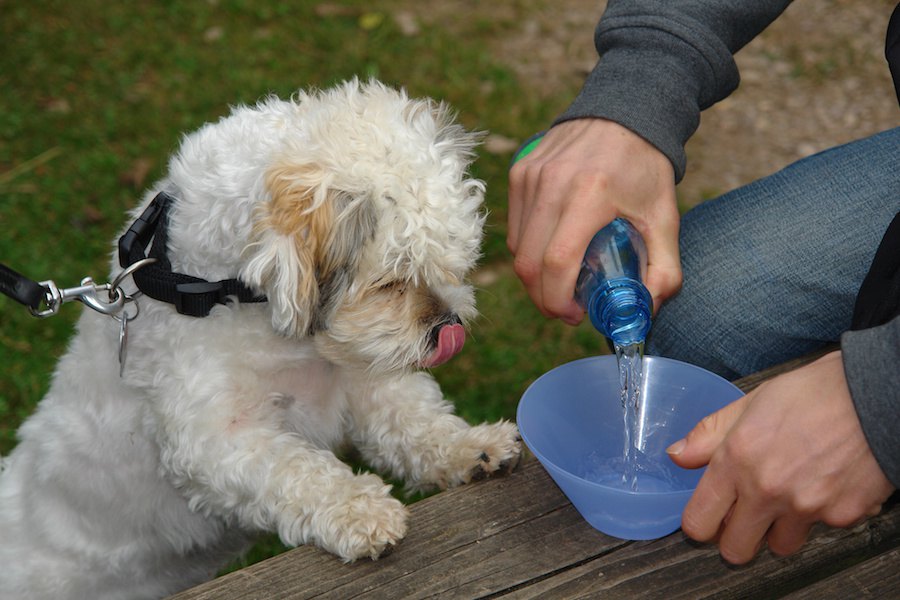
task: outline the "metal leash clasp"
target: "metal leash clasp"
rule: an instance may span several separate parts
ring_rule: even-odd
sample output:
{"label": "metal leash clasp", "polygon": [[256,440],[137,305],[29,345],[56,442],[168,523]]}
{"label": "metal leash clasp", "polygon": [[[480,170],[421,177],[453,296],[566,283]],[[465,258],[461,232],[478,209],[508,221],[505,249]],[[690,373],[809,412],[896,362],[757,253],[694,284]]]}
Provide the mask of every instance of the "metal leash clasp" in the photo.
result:
{"label": "metal leash clasp", "polygon": [[126,302],[126,295],[118,288],[109,283],[103,284],[97,284],[89,276],[81,280],[81,285],[77,287],[60,289],[53,281],[43,281],[39,284],[47,289],[46,302],[47,308],[43,310],[37,310],[31,309],[32,314],[38,317],[46,317],[57,314],[61,305],[66,302],[78,300],[101,314],[110,315],[115,315],[123,310]]}
{"label": "metal leash clasp", "polygon": [[[33,315],[40,317],[46,317],[56,314],[63,303],[76,300],[97,312],[110,317],[119,323],[118,348],[119,376],[123,375],[127,353],[128,331],[128,324],[139,315],[140,307],[137,301],[138,291],[134,295],[126,294],[121,287],[123,280],[142,267],[155,262],[156,258],[145,258],[130,265],[117,275],[112,283],[98,284],[89,277],[84,278],[78,287],[60,289],[53,281],[45,281],[38,283],[46,290],[45,301],[47,308],[42,311],[29,307]],[[131,314],[125,309],[128,303],[133,303],[133,310]]]}
{"label": "metal leash clasp", "polygon": [[47,308],[40,310],[29,307],[32,315],[43,318],[58,314],[61,304],[72,301],[79,301],[95,311],[107,316],[116,317],[123,311],[127,302],[133,301],[133,297],[124,293],[120,286],[121,282],[139,268],[156,261],[149,258],[134,263],[120,273],[112,283],[98,284],[90,277],[85,277],[79,286],[70,288],[59,288],[53,280],[39,282],[40,286],[44,287],[46,291],[45,301]]}

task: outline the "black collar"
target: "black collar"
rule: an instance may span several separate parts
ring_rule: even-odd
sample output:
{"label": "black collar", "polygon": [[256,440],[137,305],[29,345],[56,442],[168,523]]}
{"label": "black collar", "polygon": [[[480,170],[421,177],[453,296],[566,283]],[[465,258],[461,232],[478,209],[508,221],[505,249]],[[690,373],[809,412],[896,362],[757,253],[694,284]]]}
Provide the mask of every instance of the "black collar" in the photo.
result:
{"label": "black collar", "polygon": [[[134,281],[140,291],[154,299],[173,304],[180,314],[205,318],[216,303],[225,304],[229,296],[234,296],[241,302],[264,302],[267,298],[257,295],[236,278],[214,282],[183,274],[173,272],[166,252],[168,217],[168,207],[175,199],[161,191],[151,202],[147,208],[119,240],[119,263],[124,268],[146,258],[153,258],[157,261],[137,269],[133,274]],[[152,237],[152,244],[147,252]]]}

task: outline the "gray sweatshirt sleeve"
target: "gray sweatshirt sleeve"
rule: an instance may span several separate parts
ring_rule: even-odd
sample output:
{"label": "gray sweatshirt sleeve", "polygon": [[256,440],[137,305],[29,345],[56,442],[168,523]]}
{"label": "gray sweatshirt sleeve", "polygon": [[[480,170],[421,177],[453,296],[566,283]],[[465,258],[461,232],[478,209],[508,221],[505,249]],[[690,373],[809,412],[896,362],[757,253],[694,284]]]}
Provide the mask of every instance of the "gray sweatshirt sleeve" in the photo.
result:
{"label": "gray sweatshirt sleeve", "polygon": [[900,488],[900,432],[898,426],[900,415],[900,315],[887,323],[877,327],[844,333],[841,338],[842,355],[845,373],[856,410],[871,450],[888,479],[895,487]]}
{"label": "gray sweatshirt sleeve", "polygon": [[682,0],[677,2],[653,0],[610,0],[595,32],[595,43],[600,59],[573,103],[554,123],[585,117],[606,118],[627,127],[654,145],[672,161],[678,182],[683,177],[686,163],[684,145],[699,125],[699,112],[729,95],[739,84],[739,74],[732,56],[782,13],[791,0]]}

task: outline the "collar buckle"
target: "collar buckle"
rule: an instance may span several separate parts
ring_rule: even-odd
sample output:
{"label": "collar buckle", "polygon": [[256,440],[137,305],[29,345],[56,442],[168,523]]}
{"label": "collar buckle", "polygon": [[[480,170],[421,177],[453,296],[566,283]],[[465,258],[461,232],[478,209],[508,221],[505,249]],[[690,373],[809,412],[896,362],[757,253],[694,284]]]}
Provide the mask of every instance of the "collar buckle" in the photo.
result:
{"label": "collar buckle", "polygon": [[131,264],[131,256],[135,243],[139,244],[143,253],[149,243],[155,231],[161,217],[167,208],[170,198],[166,193],[161,192],[153,199],[144,211],[120,239],[118,245],[120,266],[126,267]]}
{"label": "collar buckle", "polygon": [[175,295],[174,304],[178,313],[190,316],[199,317],[206,316],[215,304],[227,302],[223,282],[214,282],[202,281],[191,283],[183,283],[175,285]]}

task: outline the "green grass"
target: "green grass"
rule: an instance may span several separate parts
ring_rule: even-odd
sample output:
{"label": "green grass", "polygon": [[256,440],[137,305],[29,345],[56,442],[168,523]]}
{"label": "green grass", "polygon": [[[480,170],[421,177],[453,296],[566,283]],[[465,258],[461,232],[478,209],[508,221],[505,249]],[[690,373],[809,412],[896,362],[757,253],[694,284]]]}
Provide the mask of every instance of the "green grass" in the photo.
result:
{"label": "green grass", "polygon": [[[425,25],[417,35],[404,36],[390,16],[390,2],[344,1],[333,15],[321,15],[320,2],[235,0],[212,2],[44,1],[1,3],[0,53],[0,261],[37,280],[52,279],[62,286],[75,286],[84,275],[106,281],[111,242],[144,187],[163,174],[168,155],[177,146],[181,134],[226,114],[231,104],[253,102],[270,92],[285,96],[302,86],[324,87],[352,76],[377,77],[389,84],[406,87],[412,95],[428,95],[451,103],[466,126],[520,139],[545,126],[576,91],[541,102],[525,93],[512,72],[491,54],[489,40],[504,24],[479,16],[453,33]],[[478,291],[481,316],[462,355],[434,372],[461,415],[472,422],[513,417],[519,396],[536,376],[562,362],[605,351],[598,335],[586,325],[576,329],[542,319],[513,275],[505,246],[506,170],[510,156],[482,153],[473,171],[488,184],[487,206],[490,212],[482,268],[495,276]],[[45,393],[56,360],[64,350],[80,308],[67,304],[57,317],[38,321],[16,303],[0,296],[0,454],[8,454],[15,445],[15,431]],[[281,550],[276,541],[268,538],[248,559],[254,560]]]}

